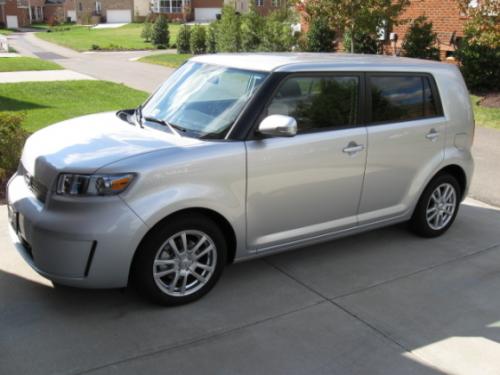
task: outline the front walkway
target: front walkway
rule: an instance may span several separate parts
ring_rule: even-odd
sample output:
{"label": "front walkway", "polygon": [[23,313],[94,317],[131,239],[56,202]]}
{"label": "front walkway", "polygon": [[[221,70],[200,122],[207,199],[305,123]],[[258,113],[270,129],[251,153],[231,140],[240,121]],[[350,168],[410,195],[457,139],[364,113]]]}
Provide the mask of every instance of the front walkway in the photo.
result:
{"label": "front walkway", "polygon": [[0,83],[36,82],[58,81],[77,80],[92,80],[96,79],[87,75],[76,72],[69,70],[47,70],[45,71],[29,71],[7,72],[0,72]]}

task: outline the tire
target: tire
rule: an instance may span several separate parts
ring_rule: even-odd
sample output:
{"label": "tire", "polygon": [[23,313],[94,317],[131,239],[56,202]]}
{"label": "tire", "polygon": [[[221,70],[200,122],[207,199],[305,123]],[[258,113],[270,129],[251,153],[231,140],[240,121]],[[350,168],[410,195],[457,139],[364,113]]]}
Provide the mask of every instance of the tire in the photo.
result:
{"label": "tire", "polygon": [[437,176],[431,180],[422,194],[418,202],[410,222],[410,229],[416,234],[422,237],[431,238],[439,236],[446,232],[453,223],[457,215],[462,196],[461,188],[456,178],[446,172]]}
{"label": "tire", "polygon": [[[213,288],[220,277],[226,263],[227,245],[223,233],[215,223],[204,215],[187,213],[174,216],[156,226],[144,239],[138,249],[132,267],[132,280],[140,293],[156,303],[168,306],[178,305],[191,302],[200,298]],[[188,251],[184,251],[187,246]]]}

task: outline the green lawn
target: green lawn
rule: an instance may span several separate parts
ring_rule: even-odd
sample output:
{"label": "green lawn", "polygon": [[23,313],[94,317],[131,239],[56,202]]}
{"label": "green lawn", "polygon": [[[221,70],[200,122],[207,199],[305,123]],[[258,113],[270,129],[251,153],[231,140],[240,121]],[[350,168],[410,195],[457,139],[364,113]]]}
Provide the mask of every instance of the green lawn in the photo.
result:
{"label": "green lawn", "polygon": [[[36,34],[39,38],[79,51],[86,51],[95,49],[96,45],[101,50],[144,50],[156,48],[150,43],[146,43],[140,36],[142,30],[143,24],[137,23],[132,23],[119,28],[109,29],[94,29],[84,26],[67,26],[68,30],[64,31],[42,32]],[[170,36],[170,44],[175,43],[180,26],[179,24],[169,24]]]}
{"label": "green lawn", "polygon": [[24,57],[8,57],[4,58],[0,58],[0,72],[27,71],[54,70],[58,70],[63,69],[61,66],[53,62],[44,60],[38,58]]}
{"label": "green lawn", "polygon": [[478,101],[482,98],[471,94],[471,99],[473,104],[475,119],[476,124],[480,126],[489,127],[493,128],[500,129],[500,108],[492,108],[484,107],[477,105]]}
{"label": "green lawn", "polygon": [[142,62],[156,64],[165,66],[173,68],[177,68],[188,59],[193,56],[190,54],[158,54],[144,57],[138,60]]}
{"label": "green lawn", "polygon": [[26,119],[23,126],[26,130],[32,132],[49,125],[63,120],[87,114],[136,107],[147,98],[148,94],[122,85],[104,81],[65,81],[61,82],[38,82],[8,83],[0,84],[0,111],[26,112]]}
{"label": "green lawn", "polygon": [[5,35],[9,35],[13,33],[14,31],[14,30],[2,28],[0,28],[0,34]]}

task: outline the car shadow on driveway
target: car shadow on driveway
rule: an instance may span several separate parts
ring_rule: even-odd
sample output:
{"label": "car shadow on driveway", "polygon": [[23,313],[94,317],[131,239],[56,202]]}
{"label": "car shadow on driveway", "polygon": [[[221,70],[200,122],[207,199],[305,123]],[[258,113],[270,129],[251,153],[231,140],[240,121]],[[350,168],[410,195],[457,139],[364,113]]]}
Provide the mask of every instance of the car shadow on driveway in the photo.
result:
{"label": "car shadow on driveway", "polygon": [[55,288],[32,272],[8,243],[0,262],[0,348],[2,373],[55,373],[74,374],[89,371],[95,373],[164,373],[166,367],[173,373],[197,373],[201,367],[208,373],[357,373],[376,374],[427,373],[478,373],[500,368],[499,342],[500,312],[500,211],[463,203],[456,222],[447,234],[437,239],[421,239],[410,234],[401,226],[390,227],[229,267],[214,290],[198,302],[174,308],[163,308],[147,303],[132,290],[85,290],[69,288]]}

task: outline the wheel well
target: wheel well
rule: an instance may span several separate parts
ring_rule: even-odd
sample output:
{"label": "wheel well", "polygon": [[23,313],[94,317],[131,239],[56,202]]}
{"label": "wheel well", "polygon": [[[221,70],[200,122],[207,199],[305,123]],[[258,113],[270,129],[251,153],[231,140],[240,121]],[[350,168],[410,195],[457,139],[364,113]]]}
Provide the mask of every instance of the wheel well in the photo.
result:
{"label": "wheel well", "polygon": [[448,173],[452,175],[452,176],[456,178],[460,186],[462,196],[465,191],[467,185],[467,181],[466,176],[464,171],[460,166],[456,165],[450,165],[440,170],[436,175],[436,176],[444,173]]}
{"label": "wheel well", "polygon": [[227,257],[227,263],[229,264],[233,262],[235,257],[236,251],[236,236],[233,228],[227,219],[223,216],[217,212],[209,209],[201,208],[190,208],[174,212],[161,220],[151,229],[148,233],[154,228],[175,216],[180,214],[184,214],[188,213],[193,214],[195,213],[203,215],[209,218],[213,221],[220,227],[227,242],[227,248],[228,252]]}

